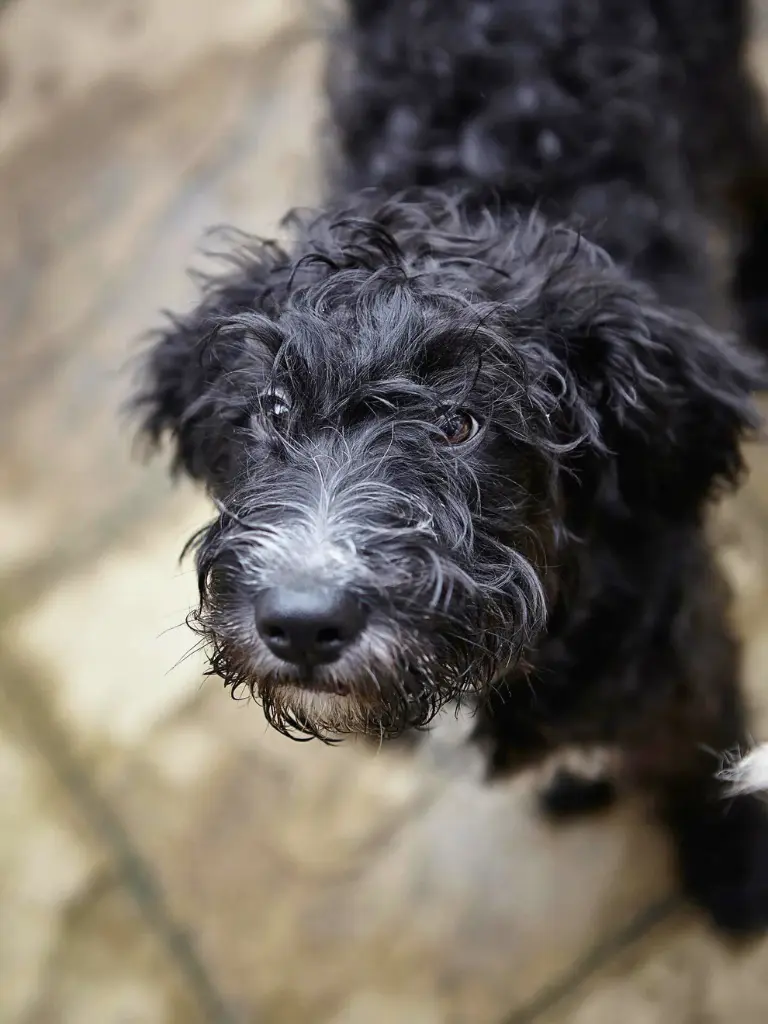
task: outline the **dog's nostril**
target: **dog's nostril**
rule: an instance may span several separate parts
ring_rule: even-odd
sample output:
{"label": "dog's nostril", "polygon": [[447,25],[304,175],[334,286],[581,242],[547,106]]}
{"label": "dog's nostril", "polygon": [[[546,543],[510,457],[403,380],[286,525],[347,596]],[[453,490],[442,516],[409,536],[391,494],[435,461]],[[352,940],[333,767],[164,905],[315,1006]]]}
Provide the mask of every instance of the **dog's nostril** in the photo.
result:
{"label": "dog's nostril", "polygon": [[329,663],[337,659],[346,647],[352,643],[365,627],[368,613],[353,597],[342,590],[326,587],[289,588],[276,587],[262,593],[257,600],[255,610],[256,627],[261,638],[272,653],[284,661],[302,665]]}

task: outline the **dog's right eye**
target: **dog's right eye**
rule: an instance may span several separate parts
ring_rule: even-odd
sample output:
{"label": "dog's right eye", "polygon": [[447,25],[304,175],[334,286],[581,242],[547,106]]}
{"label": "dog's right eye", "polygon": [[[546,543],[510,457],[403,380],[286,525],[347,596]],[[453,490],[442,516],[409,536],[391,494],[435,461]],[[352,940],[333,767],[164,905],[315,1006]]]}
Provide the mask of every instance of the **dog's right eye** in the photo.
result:
{"label": "dog's right eye", "polygon": [[459,410],[442,416],[438,424],[442,433],[444,442],[450,445],[458,445],[463,444],[475,437],[481,428],[479,421],[470,413],[464,410]]}

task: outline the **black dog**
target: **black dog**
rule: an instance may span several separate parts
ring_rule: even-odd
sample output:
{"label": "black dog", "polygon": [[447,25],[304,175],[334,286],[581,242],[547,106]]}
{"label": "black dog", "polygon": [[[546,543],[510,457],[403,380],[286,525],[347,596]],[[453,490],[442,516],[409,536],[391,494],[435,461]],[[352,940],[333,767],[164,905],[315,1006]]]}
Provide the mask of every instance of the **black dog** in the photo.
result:
{"label": "black dog", "polygon": [[727,594],[702,534],[707,502],[740,477],[740,441],[756,422],[749,396],[759,381],[754,360],[704,322],[721,324],[729,304],[706,253],[711,222],[720,219],[734,248],[735,296],[753,341],[768,323],[761,287],[768,251],[767,161],[759,106],[743,66],[743,9],[732,0],[354,0],[344,41],[333,59],[332,104],[341,158],[326,211],[291,217],[292,246],[243,239],[226,276],[210,282],[197,310],[171,322],[152,348],[139,404],[150,439],[171,435],[178,466],[204,483],[222,513],[196,540],[201,600],[195,624],[209,643],[212,671],[259,697],[269,722],[286,733],[329,738],[353,731],[387,737],[424,726],[448,700],[471,700],[495,772],[532,762],[564,743],[619,745],[632,779],[654,794],[676,840],[686,889],[722,928],[742,933],[768,926],[768,814],[749,794],[726,801],[712,753],[746,744],[737,647],[726,626]]}

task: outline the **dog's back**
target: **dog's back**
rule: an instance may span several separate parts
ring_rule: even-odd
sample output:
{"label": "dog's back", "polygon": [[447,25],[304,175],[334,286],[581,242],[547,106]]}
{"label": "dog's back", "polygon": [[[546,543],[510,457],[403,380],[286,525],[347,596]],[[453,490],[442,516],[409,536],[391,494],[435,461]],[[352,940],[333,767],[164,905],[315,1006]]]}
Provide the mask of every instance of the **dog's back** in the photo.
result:
{"label": "dog's back", "polygon": [[[330,90],[342,161],[339,178],[342,191],[374,185],[389,191],[415,185],[454,185],[474,191],[479,200],[541,206],[548,214],[579,220],[618,260],[655,285],[666,299],[713,316],[705,260],[709,214],[722,213],[724,200],[761,207],[768,188],[754,187],[766,165],[760,108],[744,67],[746,4],[738,0],[350,0],[350,27],[331,66]],[[730,208],[725,223],[734,230],[741,210]]]}

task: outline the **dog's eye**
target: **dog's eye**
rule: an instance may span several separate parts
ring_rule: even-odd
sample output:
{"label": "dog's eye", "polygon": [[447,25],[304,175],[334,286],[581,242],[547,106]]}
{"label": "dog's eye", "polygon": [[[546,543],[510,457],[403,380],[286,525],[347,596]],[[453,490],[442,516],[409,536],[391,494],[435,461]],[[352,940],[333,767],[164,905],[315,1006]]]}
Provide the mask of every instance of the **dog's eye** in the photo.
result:
{"label": "dog's eye", "polygon": [[290,410],[290,402],[286,393],[280,389],[276,388],[271,388],[260,395],[260,406],[263,414],[273,421],[274,423],[279,424],[286,417]]}
{"label": "dog's eye", "polygon": [[445,442],[451,445],[457,445],[465,443],[475,437],[480,428],[480,423],[473,415],[462,410],[445,414],[438,423]]}

